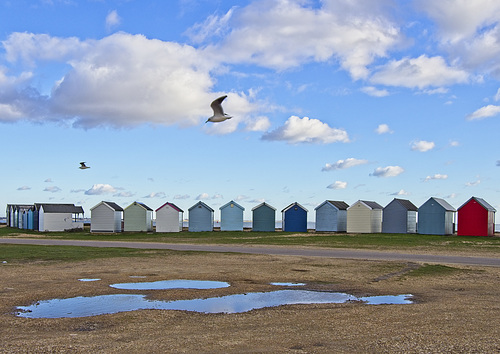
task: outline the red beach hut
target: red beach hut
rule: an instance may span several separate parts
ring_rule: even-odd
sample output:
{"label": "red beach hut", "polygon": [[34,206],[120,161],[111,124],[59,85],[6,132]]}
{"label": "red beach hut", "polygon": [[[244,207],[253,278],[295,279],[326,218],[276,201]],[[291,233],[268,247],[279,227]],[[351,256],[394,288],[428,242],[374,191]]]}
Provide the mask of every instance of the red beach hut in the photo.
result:
{"label": "red beach hut", "polygon": [[494,232],[495,214],[496,210],[494,208],[481,198],[472,197],[458,209],[458,226],[457,235],[462,236],[493,236]]}

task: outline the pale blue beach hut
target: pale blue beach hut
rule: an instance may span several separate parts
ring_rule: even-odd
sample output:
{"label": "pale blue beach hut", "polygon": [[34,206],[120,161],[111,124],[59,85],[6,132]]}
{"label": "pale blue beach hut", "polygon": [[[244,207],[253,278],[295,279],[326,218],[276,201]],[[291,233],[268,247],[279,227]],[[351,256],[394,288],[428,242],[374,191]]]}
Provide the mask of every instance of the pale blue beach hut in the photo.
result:
{"label": "pale blue beach hut", "polygon": [[315,226],[315,231],[326,232],[346,232],[347,228],[347,209],[349,205],[343,201],[327,200],[315,208],[316,213]]}
{"label": "pale blue beach hut", "polygon": [[263,232],[274,232],[276,227],[276,209],[268,204],[263,202],[252,209],[252,231]]}
{"label": "pale blue beach hut", "polygon": [[408,200],[395,198],[383,209],[382,226],[382,233],[417,233],[417,214],[418,208],[411,202]]}
{"label": "pale blue beach hut", "polygon": [[192,232],[213,231],[214,219],[214,210],[206,204],[200,201],[194,205],[190,208],[188,210],[189,219],[188,230]]}
{"label": "pale blue beach hut", "polygon": [[456,209],[447,202],[440,198],[432,197],[418,208],[418,234],[445,235],[450,235],[454,233],[454,226]]}
{"label": "pale blue beach hut", "polygon": [[220,207],[221,221],[220,227],[221,231],[243,231],[243,217],[244,207],[243,207],[232,200],[231,201]]}

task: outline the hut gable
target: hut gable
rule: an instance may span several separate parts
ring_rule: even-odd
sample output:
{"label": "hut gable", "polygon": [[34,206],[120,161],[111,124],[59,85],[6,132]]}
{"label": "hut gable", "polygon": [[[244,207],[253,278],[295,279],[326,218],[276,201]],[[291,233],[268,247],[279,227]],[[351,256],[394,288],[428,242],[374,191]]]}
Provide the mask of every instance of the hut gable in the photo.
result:
{"label": "hut gable", "polygon": [[221,219],[221,231],[243,231],[243,217],[244,207],[243,207],[232,200],[231,201],[220,207]]}
{"label": "hut gable", "polygon": [[471,197],[468,201],[458,208],[458,228],[457,233],[458,235],[477,236],[493,236],[494,232],[495,214],[496,210],[482,198],[475,197]]}
{"label": "hut gable", "polygon": [[315,208],[316,214],[315,223],[315,227],[316,231],[325,232],[331,231],[332,232],[345,232],[347,229],[347,210],[349,206],[348,204],[342,201],[337,201],[327,200]]}
{"label": "hut gable", "polygon": [[382,228],[382,232],[387,233],[416,233],[417,227],[417,214],[418,208],[413,203],[408,200],[394,198],[383,210]]}
{"label": "hut gable", "polygon": [[264,202],[252,208],[252,231],[263,232],[271,232],[275,231],[276,225],[276,209],[267,203]]}
{"label": "hut gable", "polygon": [[196,232],[209,231],[213,231],[214,219],[214,210],[206,204],[200,201],[188,209],[189,217],[189,231]]}
{"label": "hut gable", "polygon": [[91,208],[91,232],[123,232],[122,226],[123,208],[117,204],[113,202],[103,201]]}
{"label": "hut gable", "polygon": [[347,209],[347,232],[356,233],[378,233],[382,231],[382,219],[383,207],[379,204],[373,201],[367,201],[359,200]]}
{"label": "hut gable", "polygon": [[183,210],[181,209],[173,203],[168,202],[156,209],[156,232],[178,232],[182,231],[183,223]]}
{"label": "hut gable", "polygon": [[153,208],[152,209],[143,203],[138,202],[134,202],[124,209],[124,231],[137,232],[148,232],[152,231]]}
{"label": "hut gable", "polygon": [[283,231],[290,232],[307,232],[307,216],[308,210],[296,202],[291,204],[282,210],[283,226]]}
{"label": "hut gable", "polygon": [[456,209],[452,207],[449,203],[442,199],[434,197],[430,197],[423,205],[418,208],[418,234],[450,235],[454,233],[454,226]]}

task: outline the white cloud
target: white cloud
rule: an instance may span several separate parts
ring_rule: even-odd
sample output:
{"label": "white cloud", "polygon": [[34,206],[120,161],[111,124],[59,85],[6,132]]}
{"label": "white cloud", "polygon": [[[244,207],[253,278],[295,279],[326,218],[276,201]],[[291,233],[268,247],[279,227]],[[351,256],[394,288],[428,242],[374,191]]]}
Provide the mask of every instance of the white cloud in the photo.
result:
{"label": "white cloud", "polygon": [[16,189],[19,191],[22,191],[31,190],[31,187],[27,186],[22,186]]}
{"label": "white cloud", "polygon": [[175,195],[173,198],[176,200],[178,200],[189,199],[190,197],[190,196],[185,194],[183,195],[177,194],[179,195]]}
{"label": "white cloud", "polygon": [[448,175],[444,174],[435,174],[432,176],[428,176],[424,179],[424,183],[425,182],[432,180],[444,180],[448,178]]}
{"label": "white cloud", "polygon": [[244,130],[251,131],[267,131],[271,125],[270,120],[266,117],[257,117],[246,124],[246,129]]}
{"label": "white cloud", "polygon": [[336,190],[340,189],[344,189],[347,188],[348,183],[343,181],[335,181],[334,183],[327,186],[327,188]]}
{"label": "white cloud", "polygon": [[89,190],[85,191],[86,196],[87,195],[100,195],[114,193],[116,192],[116,188],[108,184],[94,184]]}
{"label": "white cloud", "polygon": [[496,93],[494,97],[494,99],[495,101],[499,101],[500,99],[500,88],[499,88]]}
{"label": "white cloud", "polygon": [[471,114],[467,115],[466,119],[469,120],[478,120],[486,118],[495,116],[499,114],[500,114],[500,106],[492,105],[487,105],[477,110]]}
{"label": "white cloud", "polygon": [[448,66],[443,58],[438,56],[434,57],[428,57],[424,54],[417,58],[406,58],[399,60],[393,60],[381,67],[374,73],[370,79],[371,82],[384,85],[423,89],[429,87],[435,87],[446,86],[461,83],[466,83],[469,79],[469,74],[461,69]]}
{"label": "white cloud", "polygon": [[336,162],[332,164],[326,163],[322,170],[323,171],[329,171],[334,170],[345,169],[364,164],[368,163],[368,160],[352,158],[348,158],[344,160],[339,160]]}
{"label": "white cloud", "polygon": [[301,118],[292,115],[285,123],[285,125],[265,134],[262,137],[263,140],[278,141],[285,141],[290,144],[307,143],[328,144],[338,142],[349,142],[349,140],[347,132],[343,130],[329,127],[328,124],[324,123],[317,119],[311,119],[307,117]]}
{"label": "white cloud", "polygon": [[394,177],[404,172],[403,168],[399,166],[388,166],[386,167],[380,167],[376,168],[372,174],[370,174],[370,176],[381,177]]}
{"label": "white cloud", "polygon": [[48,186],[50,187],[46,187],[43,191],[54,193],[60,192],[62,190],[59,187],[55,186]]}
{"label": "white cloud", "polygon": [[113,194],[114,197],[127,198],[129,198],[135,195],[136,194],[129,191],[123,191]]}
{"label": "white cloud", "polygon": [[460,143],[457,141],[450,141],[449,146],[452,147],[456,147],[460,146]]}
{"label": "white cloud", "polygon": [[467,182],[465,185],[468,187],[472,187],[480,184],[482,182],[479,179],[478,180],[470,182]]}
{"label": "white cloud", "polygon": [[50,178],[48,178],[43,182],[47,183],[51,183],[54,181]]}
{"label": "white cloud", "polygon": [[106,27],[108,31],[117,26],[121,24],[121,19],[116,10],[112,10],[114,11],[110,11],[106,17],[105,21]]}
{"label": "white cloud", "polygon": [[379,134],[383,134],[390,133],[392,134],[393,132],[387,124],[380,124],[375,131]]}
{"label": "white cloud", "polygon": [[389,93],[387,90],[383,89],[378,89],[372,86],[366,86],[361,89],[361,91],[371,96],[376,97],[384,97],[389,95]]}
{"label": "white cloud", "polygon": [[[210,56],[215,56],[228,63],[252,63],[262,66],[279,70],[283,70],[311,62],[325,62],[338,59],[342,68],[348,71],[354,79],[366,78],[368,74],[368,67],[376,58],[385,57],[389,51],[401,43],[402,37],[399,29],[384,12],[383,6],[378,3],[361,1],[337,2],[329,1],[316,6],[304,1],[260,0],[240,9],[232,9],[226,14],[217,18],[210,18],[203,24],[194,25],[192,38],[203,39],[207,37],[206,33],[215,33],[228,32],[221,43],[208,45],[206,49]],[[229,33],[227,29],[228,22],[232,27]]]}
{"label": "white cloud", "polygon": [[403,189],[402,189],[399,191],[391,194],[389,195],[398,196],[405,196],[411,194]]}
{"label": "white cloud", "polygon": [[436,143],[423,140],[419,141],[414,141],[411,145],[411,150],[415,151],[424,152],[431,150],[435,147],[435,144]]}
{"label": "white cloud", "polygon": [[211,196],[207,193],[203,193],[199,195],[194,199],[199,200],[209,200],[220,199],[224,197],[220,194],[216,194],[212,196]]}
{"label": "white cloud", "polygon": [[167,195],[163,192],[153,192],[143,197],[144,198],[165,198],[166,196]]}
{"label": "white cloud", "polygon": [[[45,96],[29,85],[31,75],[23,74],[18,78],[7,77],[0,68],[0,89],[3,81],[13,93],[9,95],[12,99],[1,103],[0,109],[4,114],[0,119],[9,121],[24,119],[40,121],[65,120],[79,127],[89,128],[101,125],[121,126],[133,126],[148,123],[163,125],[194,126],[211,115],[210,102],[219,95],[228,94],[227,106],[236,118],[242,119],[258,108],[249,102],[252,97],[243,94],[211,92],[215,81],[211,75],[221,65],[202,51],[191,46],[119,32],[98,40],[80,40],[76,38],[57,38],[45,34],[13,33],[3,43],[7,60],[13,63],[20,62],[35,66],[40,60],[55,65],[71,65],[60,81],[54,82],[50,96]],[[221,127],[227,129],[228,124]]]}

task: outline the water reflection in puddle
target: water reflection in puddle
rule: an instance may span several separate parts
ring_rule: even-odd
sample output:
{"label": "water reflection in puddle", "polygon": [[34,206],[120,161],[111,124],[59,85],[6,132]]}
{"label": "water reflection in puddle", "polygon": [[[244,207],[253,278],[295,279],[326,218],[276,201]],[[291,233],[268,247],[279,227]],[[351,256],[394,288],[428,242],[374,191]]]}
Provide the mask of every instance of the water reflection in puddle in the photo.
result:
{"label": "water reflection in puddle", "polygon": [[191,280],[164,280],[162,281],[146,282],[126,283],[122,283],[112,284],[109,286],[117,289],[136,290],[155,290],[178,289],[210,289],[225,288],[230,286],[230,284],[226,282],[213,281]]}
{"label": "water reflection in puddle", "polygon": [[301,283],[285,282],[272,282],[271,285],[278,286],[303,286],[307,285],[305,283]]}
{"label": "water reflection in puddle", "polygon": [[41,301],[33,305],[17,307],[16,316],[28,318],[46,318],[83,317],[146,309],[175,310],[181,310],[205,313],[239,313],[261,308],[297,304],[343,303],[351,301],[364,301],[369,304],[410,304],[412,295],[383,296],[383,303],[380,296],[358,298],[356,296],[344,293],[308,291],[309,290],[278,290],[280,291],[239,294],[213,298],[169,301],[153,300],[148,300],[145,295],[105,295],[90,297],[79,297],[64,299],[56,299]]}
{"label": "water reflection in puddle", "polygon": [[98,278],[82,278],[77,280],[80,280],[78,281],[85,282],[90,282],[99,281],[102,279]]}

